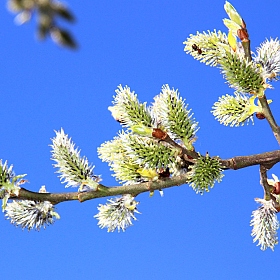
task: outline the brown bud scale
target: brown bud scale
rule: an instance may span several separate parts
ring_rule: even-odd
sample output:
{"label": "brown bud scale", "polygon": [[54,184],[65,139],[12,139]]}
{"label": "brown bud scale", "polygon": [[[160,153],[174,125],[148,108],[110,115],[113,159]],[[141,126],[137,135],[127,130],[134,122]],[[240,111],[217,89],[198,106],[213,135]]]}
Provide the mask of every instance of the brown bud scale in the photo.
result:
{"label": "brown bud scale", "polygon": [[279,195],[280,193],[280,182],[276,182],[274,185],[275,189],[274,190],[274,194],[275,194]]}
{"label": "brown bud scale", "polygon": [[244,28],[237,30],[237,34],[239,38],[241,41],[245,41],[249,39],[249,36],[247,30]]}
{"label": "brown bud scale", "polygon": [[257,118],[261,120],[265,119],[265,115],[263,113],[259,112],[258,112],[255,114],[256,118]]}
{"label": "brown bud scale", "polygon": [[152,134],[152,136],[158,139],[163,140],[165,139],[167,134],[165,134],[167,133],[158,128],[154,128]]}

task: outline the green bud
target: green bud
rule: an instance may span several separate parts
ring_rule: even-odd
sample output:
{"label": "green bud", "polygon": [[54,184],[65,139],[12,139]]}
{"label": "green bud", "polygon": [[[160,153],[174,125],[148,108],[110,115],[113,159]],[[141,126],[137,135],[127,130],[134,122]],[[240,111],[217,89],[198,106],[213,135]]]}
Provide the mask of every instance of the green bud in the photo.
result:
{"label": "green bud", "polygon": [[99,183],[91,179],[87,179],[87,180],[82,182],[78,190],[78,191],[82,191],[90,189],[90,190],[97,191],[97,190]]}
{"label": "green bud", "polygon": [[226,27],[235,35],[237,35],[237,29],[238,31],[241,27],[233,21],[229,19],[223,19],[223,22]]}
{"label": "green bud", "polygon": [[153,129],[145,126],[146,125],[138,124],[136,125],[131,126],[131,128],[129,129],[133,130],[131,131],[139,135],[143,136],[152,137],[152,135]]}
{"label": "green bud", "polygon": [[227,1],[226,2],[224,6],[224,8],[230,19],[240,26],[242,26],[242,24],[243,22],[241,17],[234,7]]}
{"label": "green bud", "polygon": [[20,187],[17,186],[17,184],[11,183],[7,183],[2,186],[3,191],[4,189],[5,191],[5,195],[2,200],[2,210],[4,213],[8,199],[12,196],[18,196],[19,194]]}

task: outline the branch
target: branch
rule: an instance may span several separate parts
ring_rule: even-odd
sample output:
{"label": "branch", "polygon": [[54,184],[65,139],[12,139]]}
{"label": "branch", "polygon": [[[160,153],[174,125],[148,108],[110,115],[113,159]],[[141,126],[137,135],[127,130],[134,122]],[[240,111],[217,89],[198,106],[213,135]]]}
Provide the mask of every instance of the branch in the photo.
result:
{"label": "branch", "polygon": [[[161,179],[155,182],[148,182],[130,185],[120,186],[116,186],[108,188],[100,184],[98,186],[97,191],[80,192],[66,193],[39,193],[33,192],[23,188],[21,188],[17,197],[11,197],[11,199],[20,200],[48,201],[49,201],[53,204],[57,204],[61,202],[77,200],[81,202],[97,198],[112,196],[120,195],[129,194],[136,196],[141,193],[147,192],[151,192],[155,190],[160,190],[171,187],[183,185],[187,182],[187,174],[182,175],[171,178],[167,178]],[[99,191],[101,187],[103,191]],[[106,188],[106,191],[103,189]]]}
{"label": "branch", "polygon": [[270,200],[272,198],[271,193],[273,191],[274,187],[270,185],[269,184],[267,180],[267,168],[265,167],[266,166],[260,165],[260,180],[262,187],[263,185],[265,196],[265,200]]}
{"label": "branch", "polygon": [[242,23],[241,30],[240,28],[237,32],[239,38],[240,38],[243,49],[244,49],[245,57],[246,59],[247,57],[248,61],[252,61],[251,51],[250,44],[249,35],[247,30],[246,27],[245,21],[242,18]]}
{"label": "branch", "polygon": [[191,159],[197,159],[199,156],[199,154],[193,150],[189,150],[176,143],[168,134],[160,129],[156,128],[154,128],[153,131],[152,136],[165,142],[177,149],[180,153],[180,156],[186,161],[191,162],[195,162]]}
{"label": "branch", "polygon": [[274,150],[276,151],[266,152],[264,153],[247,156],[239,156],[224,160],[221,159],[220,161],[223,167],[235,170],[255,165],[262,165],[266,167],[268,169],[272,168],[276,163],[280,161],[280,150]]}
{"label": "branch", "polygon": [[[132,196],[136,196],[141,193],[148,192],[152,192],[156,190],[160,190],[171,187],[180,186],[188,182],[188,174],[184,174],[179,176],[175,176],[171,178],[163,178],[156,181],[152,181],[130,185],[109,187],[99,184],[96,191],[66,193],[37,193],[21,188],[17,197],[11,197],[11,199],[20,200],[49,201],[53,204],[57,204],[61,202],[76,200],[82,202],[97,198],[127,194],[131,194]],[[269,152],[247,156],[239,156],[228,159],[219,159],[223,169],[230,169],[235,170],[255,165],[260,165],[267,170],[273,167],[273,165],[280,161],[280,150],[276,150]]]}
{"label": "branch", "polygon": [[263,113],[271,128],[278,143],[279,145],[280,143],[280,128],[277,124],[270,109],[269,105],[267,101],[267,99],[265,95],[262,96],[258,98],[260,102],[262,107]]}
{"label": "branch", "polygon": [[19,25],[23,24],[27,22],[35,15],[37,15],[37,25],[38,35],[39,39],[46,39],[47,36],[50,36],[53,41],[59,45],[63,47],[67,47],[75,50],[78,46],[73,37],[68,31],[58,26],[57,22],[59,22],[62,20],[72,23],[75,21],[75,18],[66,5],[59,1],[46,0],[42,1],[34,0],[27,1],[21,0],[8,0],[8,9],[13,12],[17,14],[15,20]]}

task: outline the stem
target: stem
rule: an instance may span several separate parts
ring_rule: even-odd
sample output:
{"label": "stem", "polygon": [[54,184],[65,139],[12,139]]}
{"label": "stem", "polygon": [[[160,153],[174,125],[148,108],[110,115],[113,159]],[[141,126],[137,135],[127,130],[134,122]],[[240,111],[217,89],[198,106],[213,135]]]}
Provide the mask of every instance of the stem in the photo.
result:
{"label": "stem", "polygon": [[267,200],[267,201],[271,199],[271,186],[268,184],[267,179],[267,168],[265,166],[261,165],[260,166],[260,179],[262,180],[260,180],[262,187],[263,185],[264,191],[265,200]]}
{"label": "stem", "polygon": [[264,93],[263,95],[259,97],[259,100],[262,107],[263,113],[270,126],[277,141],[280,146],[280,128],[277,124],[270,109],[269,105],[266,97]]}
{"label": "stem", "polygon": [[179,151],[182,156],[186,161],[192,162],[194,161],[187,157],[191,157],[193,159],[197,159],[199,156],[199,154],[193,150],[194,151],[188,150],[185,148],[176,143],[173,139],[171,139],[169,135],[166,133],[164,138],[162,140],[174,147]]}
{"label": "stem", "polygon": [[250,46],[250,40],[248,39],[244,40],[241,43],[243,47],[245,55],[245,57],[246,59],[247,57],[248,61],[252,61],[251,51]]}
{"label": "stem", "polygon": [[243,49],[244,49],[245,57],[246,59],[247,57],[248,61],[252,61],[251,51],[250,46],[249,34],[246,28],[246,24],[243,18],[242,21],[242,28],[237,31],[238,36],[241,41]]}

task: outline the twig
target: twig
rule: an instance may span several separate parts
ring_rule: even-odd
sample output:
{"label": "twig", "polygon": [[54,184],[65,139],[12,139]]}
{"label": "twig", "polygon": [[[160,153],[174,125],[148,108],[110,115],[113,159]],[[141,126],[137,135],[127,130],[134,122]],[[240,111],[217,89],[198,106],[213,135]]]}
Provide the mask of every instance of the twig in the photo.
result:
{"label": "twig", "polygon": [[272,196],[271,197],[271,193],[274,188],[274,187],[269,185],[267,181],[267,170],[268,170],[264,165],[260,165],[260,182],[264,189],[264,192],[265,200],[270,200]]}
{"label": "twig", "polygon": [[267,99],[265,95],[263,93],[263,96],[260,96],[259,99],[260,103],[262,107],[263,113],[270,126],[277,141],[280,146],[280,128],[277,124],[270,109],[270,107],[267,101]]}

